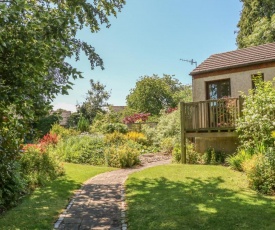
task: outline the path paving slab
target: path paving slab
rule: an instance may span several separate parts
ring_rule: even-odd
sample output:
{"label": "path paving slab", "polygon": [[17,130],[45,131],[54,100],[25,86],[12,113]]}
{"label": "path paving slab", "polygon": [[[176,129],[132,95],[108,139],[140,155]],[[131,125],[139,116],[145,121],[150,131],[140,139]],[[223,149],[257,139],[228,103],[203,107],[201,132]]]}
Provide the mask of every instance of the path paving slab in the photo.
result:
{"label": "path paving slab", "polygon": [[54,229],[63,230],[86,230],[90,229],[95,230],[127,230],[127,226],[126,207],[124,193],[124,184],[129,174],[151,167],[152,167],[171,163],[169,157],[164,158],[156,158],[156,160],[144,161],[142,166],[134,168],[117,170],[100,174],[86,181],[81,189],[77,191],[76,195],[71,201],[66,209],[60,216],[54,225]]}

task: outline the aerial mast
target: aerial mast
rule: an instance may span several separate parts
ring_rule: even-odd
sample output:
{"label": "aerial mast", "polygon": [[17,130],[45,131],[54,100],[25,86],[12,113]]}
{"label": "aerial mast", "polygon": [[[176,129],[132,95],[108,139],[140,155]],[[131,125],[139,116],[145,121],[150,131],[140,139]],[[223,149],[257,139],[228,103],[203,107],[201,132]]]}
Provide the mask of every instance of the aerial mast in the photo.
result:
{"label": "aerial mast", "polygon": [[192,60],[194,59],[188,60],[184,59],[180,59],[180,61],[188,62],[191,63],[192,66],[194,63],[197,68],[197,61]]}

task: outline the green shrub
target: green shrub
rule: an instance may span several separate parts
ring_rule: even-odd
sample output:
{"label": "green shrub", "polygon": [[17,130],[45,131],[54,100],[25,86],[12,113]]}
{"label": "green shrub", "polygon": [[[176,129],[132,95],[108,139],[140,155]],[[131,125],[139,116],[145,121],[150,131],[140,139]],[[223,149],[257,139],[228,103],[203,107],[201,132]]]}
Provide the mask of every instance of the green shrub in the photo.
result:
{"label": "green shrub", "polygon": [[128,141],[124,143],[125,144],[114,146],[116,145],[111,145],[110,147],[105,149],[105,156],[108,166],[122,168],[131,167],[138,164],[140,162],[139,159],[140,152],[139,151],[136,147],[135,143],[131,141]]}
{"label": "green shrub", "polygon": [[167,137],[161,140],[161,145],[160,143],[162,150],[163,151],[167,153],[172,153],[173,149],[175,145],[176,141],[174,138],[170,137]]}
{"label": "green shrub", "polygon": [[80,132],[73,129],[69,129],[65,128],[62,126],[58,124],[54,124],[51,129],[50,132],[52,134],[56,134],[61,139],[67,138],[73,136],[79,135],[80,133]]}
{"label": "green shrub", "polygon": [[89,125],[90,127],[89,120],[81,116],[78,122],[77,126],[77,130],[79,130],[81,132],[88,132],[89,130]]}
{"label": "green shrub", "polygon": [[274,195],[275,193],[275,153],[273,149],[269,149],[265,154],[254,154],[252,158],[248,160],[243,163],[243,167],[245,171],[249,181],[249,186],[250,184],[251,188],[261,193],[269,195]]}
{"label": "green shrub", "polygon": [[107,134],[105,135],[104,139],[105,143],[109,145],[114,145],[112,144],[116,145],[125,143],[127,140],[127,136],[123,134],[118,132],[113,132],[115,133]]}
{"label": "green shrub", "polygon": [[64,161],[68,162],[84,164],[99,165],[104,165],[105,163],[104,152],[105,143],[103,138],[96,136],[84,135],[80,135],[78,136],[72,136],[68,138],[61,140],[57,145],[54,150],[55,153],[61,157]]}
{"label": "green shrub", "polygon": [[224,152],[220,151],[216,151],[212,148],[209,148],[203,156],[203,160],[205,164],[210,164],[214,165],[219,164],[224,164],[225,162],[226,154]]}
{"label": "green shrub", "polygon": [[187,150],[186,149],[187,153],[186,159],[188,164],[196,164],[201,163],[201,154],[195,151],[195,147],[193,143],[188,141],[186,146]]}
{"label": "green shrub", "polygon": [[20,170],[20,164],[16,161],[8,161],[5,156],[1,156],[0,163],[1,172],[0,179],[1,182],[0,187],[0,214],[11,207],[16,205],[19,199],[22,195],[25,189],[25,182],[23,178],[22,177]]}
{"label": "green shrub", "polygon": [[[191,164],[197,164],[201,162],[201,157],[200,153],[196,152],[193,143],[188,141],[186,144],[186,163]],[[181,147],[180,143],[176,143],[173,149],[172,153],[173,159],[173,161],[177,163],[181,163]]]}
{"label": "green shrub", "polygon": [[237,154],[230,156],[226,158],[226,161],[232,169],[240,171],[243,171],[243,166],[242,166],[244,162],[250,159],[251,159],[252,156],[251,153],[243,149],[237,152]]}
{"label": "green shrub", "polygon": [[64,161],[68,162],[84,164],[99,165],[106,165],[114,167],[130,167],[138,163],[138,157],[140,153],[141,146],[133,141],[127,141],[126,135],[116,132],[111,134],[107,134],[104,138],[97,136],[85,135],[73,136],[66,139],[61,140],[56,146],[53,150],[55,154],[59,155]]}
{"label": "green shrub", "polygon": [[179,110],[177,110],[170,113],[168,114],[163,112],[156,127],[142,126],[142,131],[146,136],[148,140],[148,142],[156,146],[160,146],[163,139],[169,137],[175,139],[176,141],[180,141],[180,114]]}
{"label": "green shrub", "polygon": [[20,148],[21,138],[23,138],[22,134],[24,131],[22,124],[20,124],[18,117],[12,117],[12,114],[15,114],[15,111],[12,111],[11,115],[7,114],[4,114],[2,110],[0,112],[0,213],[5,210],[12,206],[16,205],[24,190],[25,184],[20,172],[20,165],[18,162]]}
{"label": "green shrub", "polygon": [[144,133],[145,136],[147,140],[149,146],[150,145],[157,146],[157,148],[160,144],[157,139],[156,136],[156,127],[151,127],[148,125],[143,125],[142,128],[141,132]]}
{"label": "green shrub", "polygon": [[93,133],[100,133],[105,132],[106,124],[115,124],[120,123],[121,125],[123,115],[121,114],[124,112],[114,112],[111,106],[110,105],[109,110],[107,113],[105,113],[98,111],[95,118],[94,118],[91,126],[90,127],[90,132]]}
{"label": "green shrub", "polygon": [[178,143],[176,143],[174,147],[172,152],[173,160],[173,161],[177,163],[181,163],[181,145]]}
{"label": "green shrub", "polygon": [[180,111],[178,110],[176,110],[168,114],[164,113],[163,113],[159,119],[159,121],[156,128],[157,137],[159,140],[168,137],[173,137],[177,140],[180,140]]}
{"label": "green shrub", "polygon": [[127,133],[128,130],[127,125],[120,123],[108,123],[103,125],[102,130],[105,133],[112,133],[116,132],[123,133],[123,134]]}
{"label": "green shrub", "polygon": [[49,150],[42,151],[38,148],[34,147],[28,147],[22,155],[19,161],[21,166],[21,171],[29,189],[33,189],[38,186],[45,185],[45,183],[54,179],[64,173],[63,169],[60,163],[55,156],[51,154]]}

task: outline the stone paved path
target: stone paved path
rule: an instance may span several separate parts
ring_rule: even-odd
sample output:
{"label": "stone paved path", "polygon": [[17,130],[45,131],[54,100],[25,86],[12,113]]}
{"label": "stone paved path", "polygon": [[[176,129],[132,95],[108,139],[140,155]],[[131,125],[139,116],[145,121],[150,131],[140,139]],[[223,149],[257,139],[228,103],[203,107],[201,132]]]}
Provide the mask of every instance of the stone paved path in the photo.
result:
{"label": "stone paved path", "polygon": [[127,228],[124,194],[124,184],[129,174],[151,167],[170,163],[170,160],[161,158],[154,161],[146,161],[143,166],[140,166],[136,168],[126,169],[122,169],[97,175],[85,182],[83,187],[76,193],[76,195],[70,203],[67,208],[54,225],[54,229],[67,230],[82,230],[86,229],[101,230],[126,230]]}

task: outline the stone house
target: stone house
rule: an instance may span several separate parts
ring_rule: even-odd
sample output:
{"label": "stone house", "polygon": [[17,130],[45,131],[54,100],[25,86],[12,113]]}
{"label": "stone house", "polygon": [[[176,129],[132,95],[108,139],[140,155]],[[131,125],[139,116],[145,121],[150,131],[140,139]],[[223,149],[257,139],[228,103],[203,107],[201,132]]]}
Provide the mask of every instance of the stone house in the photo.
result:
{"label": "stone house", "polygon": [[[235,122],[241,111],[241,103],[240,92],[248,93],[249,89],[254,88],[253,78],[257,76],[261,78],[265,81],[272,80],[275,76],[275,42],[263,45],[212,55],[204,61],[189,74],[192,76],[193,103],[181,103],[182,139],[182,151],[185,152],[185,139],[192,137],[195,141],[196,151],[203,152],[210,147],[222,151],[230,153],[235,152],[237,145],[237,136],[235,132]],[[228,112],[228,100],[230,100],[231,108],[230,115]]]}
{"label": "stone house", "polygon": [[225,96],[234,97],[232,98],[240,96],[240,91],[247,93],[249,89],[254,87],[252,79],[257,75],[261,75],[264,81],[272,80],[275,76],[275,42],[263,45],[217,54],[212,55],[203,62],[189,74],[192,76],[193,96],[193,100],[194,102],[212,99],[217,99]]}

